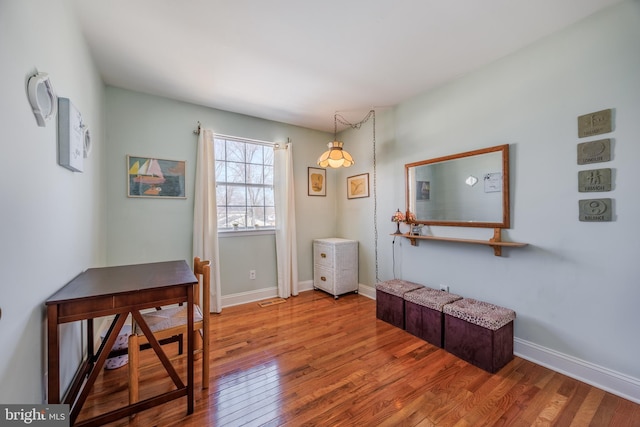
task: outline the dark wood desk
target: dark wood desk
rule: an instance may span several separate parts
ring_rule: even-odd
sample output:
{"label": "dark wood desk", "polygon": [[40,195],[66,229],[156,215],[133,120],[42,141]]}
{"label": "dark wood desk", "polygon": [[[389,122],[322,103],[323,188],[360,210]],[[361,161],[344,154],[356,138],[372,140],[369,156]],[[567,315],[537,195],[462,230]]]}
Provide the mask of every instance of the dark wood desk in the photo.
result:
{"label": "dark wood desk", "polygon": [[[148,330],[139,311],[145,309],[187,301],[188,311],[188,331],[193,330],[193,317],[194,289],[197,279],[185,260],[88,269],[76,277],[47,300],[48,364],[48,404],[69,403],[71,410],[71,424],[79,426],[98,426],[183,396],[187,396],[187,414],[192,414],[194,403],[193,380],[193,334],[187,334],[187,383],[184,384],[153,334],[144,333],[176,385],[174,390],[77,423],[75,422],[82,407],[114,344],[118,334],[130,313],[143,330]],[[61,400],[59,366],[60,362],[58,329],[61,323],[88,320],[87,337],[88,356],[79,369],[63,399]],[[116,315],[98,351],[94,355],[93,336],[93,318]]]}

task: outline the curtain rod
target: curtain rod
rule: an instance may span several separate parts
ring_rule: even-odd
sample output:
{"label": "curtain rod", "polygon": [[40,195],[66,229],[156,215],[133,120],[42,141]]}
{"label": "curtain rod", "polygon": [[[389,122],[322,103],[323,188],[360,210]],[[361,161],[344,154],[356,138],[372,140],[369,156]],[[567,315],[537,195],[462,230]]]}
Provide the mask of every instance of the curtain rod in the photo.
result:
{"label": "curtain rod", "polygon": [[282,145],[279,143],[275,143],[274,148],[275,149],[285,149],[285,150],[289,148],[289,144],[291,144],[291,141],[289,137],[287,137],[287,142]]}
{"label": "curtain rod", "polygon": [[[251,142],[263,145],[279,147],[280,144],[275,142],[269,141],[265,141],[253,139],[234,136],[221,134],[216,133],[216,135],[222,138],[236,140],[240,139],[242,140]],[[193,134],[200,135],[202,128],[201,124],[198,120],[197,125],[198,123],[197,129],[193,130]],[[287,143],[290,143],[290,138],[287,137]]]}

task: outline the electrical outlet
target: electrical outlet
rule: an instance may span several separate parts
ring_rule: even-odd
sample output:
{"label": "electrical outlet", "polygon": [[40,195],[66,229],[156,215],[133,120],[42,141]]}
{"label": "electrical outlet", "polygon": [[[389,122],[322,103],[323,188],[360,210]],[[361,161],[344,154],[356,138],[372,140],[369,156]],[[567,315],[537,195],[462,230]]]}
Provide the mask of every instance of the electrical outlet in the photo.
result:
{"label": "electrical outlet", "polygon": [[439,287],[440,290],[447,292],[449,292],[449,287],[448,285],[440,284]]}
{"label": "electrical outlet", "polygon": [[250,270],[249,273],[249,279],[251,280],[255,280],[256,278],[256,271],[254,270]]}

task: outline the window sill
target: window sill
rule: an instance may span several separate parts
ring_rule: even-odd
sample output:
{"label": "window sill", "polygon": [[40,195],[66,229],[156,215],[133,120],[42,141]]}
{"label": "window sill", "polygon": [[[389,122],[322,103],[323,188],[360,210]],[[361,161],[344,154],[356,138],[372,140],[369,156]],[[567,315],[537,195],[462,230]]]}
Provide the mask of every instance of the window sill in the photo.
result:
{"label": "window sill", "polygon": [[222,230],[218,232],[219,238],[238,237],[245,237],[263,235],[275,235],[275,228],[265,228],[263,229],[252,229],[230,230]]}

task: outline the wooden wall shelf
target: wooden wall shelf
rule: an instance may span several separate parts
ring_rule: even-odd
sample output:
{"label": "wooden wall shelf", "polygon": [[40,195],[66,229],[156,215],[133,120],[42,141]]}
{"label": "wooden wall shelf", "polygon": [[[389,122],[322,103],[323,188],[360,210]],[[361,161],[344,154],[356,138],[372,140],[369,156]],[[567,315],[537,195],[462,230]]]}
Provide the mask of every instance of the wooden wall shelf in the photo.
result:
{"label": "wooden wall shelf", "polygon": [[[467,239],[446,237],[433,236],[411,235],[408,232],[400,235],[410,240],[412,246],[418,246],[418,240],[429,240],[453,242],[476,244],[491,246],[494,250],[494,256],[502,256],[502,247],[513,247],[515,248],[527,246],[527,243],[513,242],[504,242],[501,238],[501,228],[494,228],[494,237],[488,240]],[[397,235],[396,233],[391,235]]]}

